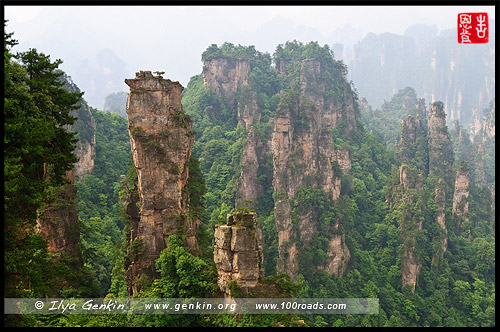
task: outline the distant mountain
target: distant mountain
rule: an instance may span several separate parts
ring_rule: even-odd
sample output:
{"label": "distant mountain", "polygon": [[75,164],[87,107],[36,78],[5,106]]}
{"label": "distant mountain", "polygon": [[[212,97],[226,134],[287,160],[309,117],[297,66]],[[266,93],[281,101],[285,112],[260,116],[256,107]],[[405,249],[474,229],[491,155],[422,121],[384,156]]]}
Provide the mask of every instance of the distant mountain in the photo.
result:
{"label": "distant mountain", "polygon": [[495,46],[494,21],[490,20],[490,42],[486,44],[468,45],[458,44],[455,30],[445,30],[438,34],[435,26],[415,25],[408,28],[403,36],[390,33],[377,35],[370,33],[354,47],[354,56],[350,64],[349,73],[361,97],[366,97],[371,105],[378,108],[398,91],[408,86],[415,88],[417,94],[429,102],[439,100],[443,101],[448,121],[458,120],[466,126],[470,123],[474,114],[488,106],[495,94]]}
{"label": "distant mountain", "polygon": [[121,115],[126,118],[127,118],[126,107],[128,93],[124,91],[120,91],[120,92],[111,93],[105,97],[104,106],[103,110],[112,113],[117,113]]}
{"label": "distant mountain", "polygon": [[74,77],[78,77],[78,84],[85,93],[85,98],[90,105],[99,109],[103,109],[105,97],[111,93],[125,90],[126,86],[123,82],[124,78],[128,76],[127,63],[116,56],[112,49],[103,49],[95,56],[82,61],[75,69]]}

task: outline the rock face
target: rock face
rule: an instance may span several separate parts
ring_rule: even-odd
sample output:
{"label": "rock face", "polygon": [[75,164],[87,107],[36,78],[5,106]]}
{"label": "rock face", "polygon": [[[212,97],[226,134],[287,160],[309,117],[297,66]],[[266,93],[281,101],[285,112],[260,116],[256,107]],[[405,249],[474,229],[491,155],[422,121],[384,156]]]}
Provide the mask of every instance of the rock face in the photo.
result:
{"label": "rock face", "polygon": [[472,173],[474,182],[476,182],[482,185],[488,185],[493,191],[495,180],[495,152],[495,98],[490,103],[489,108],[483,109],[482,120],[478,125],[480,129],[477,132],[474,138],[474,142],[477,146],[474,160],[471,160],[474,167]]}
{"label": "rock face", "polygon": [[[85,100],[83,100],[78,104],[78,108],[70,112],[70,115],[76,118],[75,124],[66,126],[66,129],[78,133],[78,139],[74,153],[79,159],[74,165],[74,174],[75,180],[82,180],[85,175],[93,172],[95,164],[96,154],[96,123],[89,107]],[[70,92],[81,92],[79,89],[69,76],[64,76],[65,81],[64,88]]]}
{"label": "rock face", "polygon": [[258,196],[262,193],[263,189],[257,178],[259,168],[265,161],[265,153],[269,150],[266,143],[254,133],[253,125],[260,121],[261,112],[258,108],[257,101],[257,93],[249,86],[248,79],[251,68],[249,60],[237,59],[225,57],[220,57],[205,61],[202,74],[205,88],[213,89],[226,105],[229,109],[236,109],[238,122],[240,123],[247,133],[247,137],[243,150],[240,180],[238,184],[238,192],[235,204],[236,207],[248,207],[253,208]]}
{"label": "rock face", "polygon": [[[436,220],[442,230],[440,238],[441,244],[441,255],[446,251],[448,240],[448,231],[445,222],[445,206],[446,196],[450,197],[451,193],[449,189],[453,187],[453,178],[452,174],[454,158],[452,143],[448,131],[446,124],[446,116],[443,107],[443,103],[439,102],[433,102],[430,106],[428,125],[429,147],[429,174],[434,175],[438,178],[434,197],[437,215]],[[437,252],[434,257],[438,254]]]}
{"label": "rock face", "polygon": [[421,258],[416,255],[416,237],[418,232],[422,229],[424,217],[421,205],[423,201],[424,191],[422,174],[413,167],[402,165],[399,172],[400,174],[399,181],[392,185],[388,193],[388,201],[392,209],[399,209],[404,211],[399,219],[399,228],[400,240],[403,245],[403,251],[401,260],[402,282],[402,286],[410,285],[412,291],[414,290],[421,267]]}
{"label": "rock face", "polygon": [[[332,130],[342,125],[345,135],[350,136],[357,126],[354,97],[351,87],[345,79],[345,73],[340,69],[335,74],[335,88],[328,80],[319,60],[312,59],[294,60],[276,59],[276,69],[285,78],[289,75],[294,75],[297,67],[300,71],[298,85],[291,91],[280,91],[280,105],[273,118],[267,123],[261,123],[262,111],[257,102],[257,93],[247,80],[252,69],[249,61],[224,57],[218,57],[204,62],[203,76],[205,87],[212,89],[222,98],[228,108],[237,110],[237,120],[247,132],[247,138],[242,151],[241,172],[235,203],[235,207],[247,207],[254,208],[254,204],[266,190],[262,183],[274,188],[274,212],[278,236],[278,250],[277,269],[288,274],[294,281],[299,271],[298,258],[300,251],[296,244],[301,241],[305,246],[317,235],[315,211],[301,211],[297,216],[290,205],[298,188],[305,187],[313,190],[322,188],[333,204],[340,197],[341,173],[349,173],[351,168],[350,152],[345,149],[338,149],[334,146]],[[339,225],[338,221],[333,221],[328,236],[329,245],[325,251],[327,259],[319,268],[341,276],[346,269],[350,256],[345,240],[345,236],[338,231]],[[257,135],[256,124],[271,129],[263,135],[261,130]],[[292,226],[292,217],[299,220],[299,228]],[[262,179],[261,174],[266,174],[266,179]]]}
{"label": "rock face", "polygon": [[260,114],[257,102],[257,93],[247,85],[248,76],[244,79],[240,77],[239,79],[244,85],[239,89],[240,97],[237,104],[237,117],[239,122],[247,133],[247,138],[244,145],[241,164],[241,171],[240,180],[238,186],[238,192],[235,203],[235,207],[246,207],[253,208],[259,196],[264,190],[258,179],[259,171],[259,167],[265,164],[266,155],[269,151],[269,144],[256,134],[254,128],[254,124],[260,122]]}
{"label": "rock face", "polygon": [[409,285],[414,290],[419,273],[423,257],[419,257],[416,248],[416,239],[423,226],[425,205],[424,198],[423,179],[429,174],[438,178],[434,192],[434,199],[436,210],[436,222],[440,228],[439,237],[440,247],[433,255],[432,260],[433,266],[439,266],[440,260],[447,249],[448,239],[448,230],[446,224],[446,196],[451,194],[450,189],[453,185],[451,178],[453,163],[453,154],[452,145],[448,132],[442,102],[435,102],[430,105],[429,117],[427,123],[420,119],[419,112],[414,118],[410,115],[401,122],[401,138],[396,149],[402,162],[399,183],[393,185],[389,192],[388,202],[395,209],[399,209],[403,212],[399,220],[400,237],[403,244],[403,253],[401,261],[402,275],[402,286]]}
{"label": "rock face", "polygon": [[106,96],[104,104],[103,110],[112,113],[117,113],[121,115],[126,118],[127,116],[126,112],[126,108],[128,93],[124,91],[122,91],[118,92],[112,93]]}
{"label": "rock face", "polygon": [[[73,169],[66,172],[66,177],[67,183],[53,189],[53,195],[55,200],[47,206],[41,208],[38,213],[37,224],[37,231],[48,241],[48,251],[55,254],[64,255],[72,259],[77,266],[83,265],[79,246],[80,242],[80,236],[76,203],[76,198],[77,190],[74,184],[75,180],[81,180],[85,174],[93,172],[96,153],[96,124],[89,108],[84,99],[77,104],[77,108],[71,111],[69,114],[77,120],[71,125],[64,126],[67,131],[77,132],[78,139],[74,153],[79,159],[73,166]],[[69,92],[81,92],[69,76],[65,74],[62,76],[64,81],[63,88]],[[50,177],[50,168],[45,171],[46,176]]]}
{"label": "rock face", "polygon": [[[257,93],[248,85],[248,78],[251,68],[249,60],[235,59],[222,57],[205,61],[203,70],[204,86],[213,89],[228,107],[237,110],[237,117],[238,121],[247,133],[247,138],[243,149],[241,165],[241,172],[235,204],[236,207],[248,207],[252,208],[263,189],[258,180],[258,174],[259,166],[262,165],[267,146],[254,132],[254,123],[260,121],[260,114],[257,103]],[[263,274],[262,234],[257,224],[256,213],[244,212],[227,215],[227,225],[214,225],[214,260],[218,274],[218,287],[227,296],[231,296],[231,292],[228,286],[229,282],[237,282],[238,287],[248,291],[257,287],[259,279]]]}
{"label": "rock face", "polygon": [[66,178],[70,182],[54,189],[54,193],[55,201],[40,210],[37,220],[37,231],[48,241],[48,252],[63,254],[70,258],[74,259],[76,264],[82,264],[81,258],[81,254],[79,246],[80,240],[80,234],[78,224],[78,216],[76,206],[76,188],[74,185],[74,180],[73,171],[66,171]]}
{"label": "rock face", "polygon": [[438,181],[435,191],[434,199],[436,206],[436,213],[437,211],[436,220],[441,228],[442,232],[441,237],[441,255],[447,250],[448,236],[448,232],[445,221],[445,210],[446,204],[445,200],[446,196],[446,185],[441,177]]}
{"label": "rock face", "polygon": [[469,198],[469,187],[470,183],[469,176],[469,164],[465,162],[459,165],[456,175],[455,182],[455,187],[453,195],[453,201],[452,214],[454,222],[456,229],[459,233],[462,231],[461,227],[463,222],[468,221],[469,203],[468,196]]}
{"label": "rock face", "polygon": [[[298,255],[300,251],[296,244],[300,239],[306,247],[316,232],[314,216],[310,211],[301,211],[298,216],[300,218],[299,235],[293,225],[291,201],[299,187],[308,187],[314,189],[322,188],[329,198],[336,202],[340,195],[340,173],[333,168],[336,162],[347,171],[350,167],[349,153],[345,151],[336,151],[333,141],[332,132],[341,122],[345,123],[346,133],[351,133],[356,127],[353,96],[346,82],[342,80],[341,85],[344,99],[340,102],[332,98],[325,98],[327,85],[321,78],[321,66],[318,60],[306,59],[301,62],[300,73],[300,91],[293,93],[282,93],[280,106],[275,115],[273,132],[271,141],[274,171],[273,184],[276,196],[275,203],[275,217],[278,234],[278,255],[277,270],[288,273],[294,281],[298,274]],[[332,235],[330,246],[327,253],[327,263],[322,267],[330,273],[342,275],[346,268],[349,257],[349,252],[342,236]],[[334,229],[339,227],[338,223],[333,226]],[[285,70],[289,66],[281,66]]]}
{"label": "rock face", "polygon": [[227,225],[214,225],[214,260],[218,274],[218,285],[220,290],[227,296],[231,296],[231,291],[227,283],[236,282],[239,287],[247,290],[255,288],[258,284],[260,277],[263,277],[263,270],[262,235],[257,225],[257,221],[256,214],[252,212],[239,212],[227,216]]}
{"label": "rock face", "polygon": [[218,58],[205,61],[203,69],[204,86],[213,88],[217,94],[223,98],[229,105],[234,105],[236,92],[240,86],[248,85],[248,75],[250,71],[250,63],[246,60],[237,60],[229,58]]}
{"label": "rock face", "polygon": [[485,142],[490,139],[494,139],[495,135],[495,99],[493,99],[488,109],[485,110],[483,118],[482,133],[482,141]]}
{"label": "rock face", "polygon": [[[82,119],[86,119],[90,123],[85,124],[87,133],[86,132],[87,137],[85,139],[81,139],[76,143],[75,153],[79,160],[74,167],[74,171],[75,179],[80,180],[87,174],[92,173],[95,167],[96,151],[96,124],[89,107],[83,104],[79,111],[78,119],[76,125],[78,125],[78,121],[86,121]],[[86,116],[82,116],[84,111]],[[79,136],[83,136],[81,132]]]}
{"label": "rock face", "polygon": [[[166,248],[168,236],[174,234],[182,235],[185,239],[185,244],[193,254],[197,254],[198,250],[196,236],[199,220],[187,216],[187,200],[185,190],[189,172],[188,167],[194,136],[191,131],[192,121],[182,110],[181,99],[183,87],[177,82],[166,80],[159,76],[154,76],[148,71],[136,73],[136,79],[126,79],[125,83],[131,88],[127,103],[127,110],[133,158],[138,178],[138,192],[139,212],[129,205],[131,215],[131,229],[128,240],[130,263],[126,271],[130,293],[136,293],[140,288],[138,279],[145,275],[151,278],[157,277],[154,265],[162,250]],[[137,211],[141,216],[137,218]]]}
{"label": "rock face", "polygon": [[268,144],[255,134],[254,128],[250,127],[243,150],[240,179],[238,186],[237,196],[235,202],[235,207],[245,207],[254,208],[256,202],[260,194],[262,194],[264,190],[258,179],[259,173],[259,168],[266,162],[265,158],[269,148]]}
{"label": "rock face", "polygon": [[[387,100],[399,90],[407,86],[414,87],[420,96],[431,102],[438,100],[444,101],[444,108],[448,121],[459,120],[464,124],[472,124],[474,108],[483,109],[495,94],[495,43],[487,43],[473,49],[456,47],[452,53],[449,48],[443,48],[442,45],[456,45],[456,32],[450,30],[433,36],[419,46],[419,39],[431,36],[428,31],[415,31],[412,36],[408,34],[400,35],[386,33],[378,35],[370,33],[359,43],[354,48],[354,57],[345,61],[349,66],[351,78],[354,82],[361,96],[365,96],[374,107],[379,107],[382,100]],[[460,84],[466,80],[467,86]]]}
{"label": "rock face", "polygon": [[428,172],[428,155],[427,132],[427,124],[422,120],[418,114],[415,118],[410,115],[402,121],[401,128],[401,138],[397,148],[398,153],[403,164],[414,165],[422,171],[425,176]]}
{"label": "rock face", "polygon": [[453,166],[453,154],[451,141],[448,132],[446,124],[446,115],[445,115],[442,102],[435,102],[431,104],[430,108],[428,124],[429,146],[429,174],[437,176],[439,178],[443,178],[448,186],[451,187],[453,182],[452,170]]}

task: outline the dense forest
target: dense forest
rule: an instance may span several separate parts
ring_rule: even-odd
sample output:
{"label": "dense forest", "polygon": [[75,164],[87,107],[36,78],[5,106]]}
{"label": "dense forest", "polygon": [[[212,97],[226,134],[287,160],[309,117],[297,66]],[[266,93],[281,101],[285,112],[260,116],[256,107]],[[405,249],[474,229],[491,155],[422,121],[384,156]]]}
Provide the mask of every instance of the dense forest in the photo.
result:
{"label": "dense forest", "polygon": [[[305,314],[79,315],[5,315],[6,326],[307,326],[316,327],[495,326],[495,213],[494,98],[484,113],[483,129],[472,138],[457,119],[449,130],[442,102],[426,103],[411,86],[399,91],[379,109],[372,109],[365,98],[358,98],[355,86],[347,80],[348,68],[327,45],[294,41],[278,45],[273,55],[257,51],[255,47],[230,44],[211,45],[202,53],[203,72],[192,77],[182,94],[182,108],[169,118],[183,136],[181,142],[193,140],[185,165],[170,165],[168,160],[158,159],[158,168],[165,167],[170,176],[182,179],[183,169],[189,169],[181,196],[186,206],[177,221],[196,225],[196,251],[186,244],[186,226],[165,237],[166,246],[153,263],[155,277],[130,278],[130,273],[144,257],[148,243],[139,241],[134,219],[146,210],[143,169],[137,169],[139,150],[144,145],[148,159],[181,147],[175,147],[177,131],[166,129],[153,136],[144,125],[132,128],[133,114],[110,113],[113,97],[108,112],[88,107],[82,94],[59,68],[61,62],[35,50],[12,54],[13,34],[4,33],[4,240],[4,293],[6,298],[106,298],[215,298],[227,295],[221,289],[219,264],[214,262],[216,225],[225,225],[228,215],[254,212],[261,235],[263,259],[258,287],[249,292],[235,282],[227,284],[232,297],[335,298],[379,298],[378,315]],[[87,134],[86,142],[95,142],[95,157],[86,174],[74,176],[71,169],[84,157],[77,157],[74,151]],[[129,101],[132,108],[132,97],[146,92],[131,86]],[[164,82],[160,72],[150,80],[158,84]]]}

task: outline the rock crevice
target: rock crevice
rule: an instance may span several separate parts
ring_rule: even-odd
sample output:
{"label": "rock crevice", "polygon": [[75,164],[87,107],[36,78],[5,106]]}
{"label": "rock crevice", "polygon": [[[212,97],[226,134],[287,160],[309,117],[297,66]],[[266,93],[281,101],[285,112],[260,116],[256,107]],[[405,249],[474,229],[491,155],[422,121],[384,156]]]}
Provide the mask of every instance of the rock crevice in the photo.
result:
{"label": "rock crevice", "polygon": [[137,189],[138,195],[137,201],[138,209],[130,219],[131,225],[128,240],[129,264],[126,268],[130,294],[136,293],[140,289],[138,281],[144,274],[152,280],[158,276],[154,265],[162,250],[166,248],[168,236],[175,234],[183,236],[186,245],[193,254],[199,253],[196,238],[199,220],[187,215],[187,199],[185,191],[189,173],[188,164],[194,139],[191,129],[193,120],[183,112],[181,101],[183,87],[177,82],[173,82],[160,76],[153,76],[148,70],[136,73],[136,79],[126,79],[125,83],[131,88],[127,102],[127,110],[132,152],[138,179]]}
{"label": "rock crevice", "polygon": [[214,260],[218,274],[218,285],[220,290],[227,296],[231,296],[230,282],[236,282],[238,287],[247,291],[258,286],[259,279],[263,277],[263,262],[262,235],[260,230],[257,225],[257,221],[256,214],[252,212],[236,213],[227,216],[227,224],[214,225]]}

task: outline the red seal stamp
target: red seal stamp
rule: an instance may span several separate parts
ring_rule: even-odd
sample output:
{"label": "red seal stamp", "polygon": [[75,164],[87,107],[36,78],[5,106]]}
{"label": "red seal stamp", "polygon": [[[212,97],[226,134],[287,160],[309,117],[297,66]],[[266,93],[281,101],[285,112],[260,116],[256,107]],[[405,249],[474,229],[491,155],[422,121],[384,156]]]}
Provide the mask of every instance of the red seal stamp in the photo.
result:
{"label": "red seal stamp", "polygon": [[457,31],[458,39],[458,43],[463,44],[467,44],[488,43],[489,39],[489,30],[488,17],[487,13],[459,13],[458,16]]}

